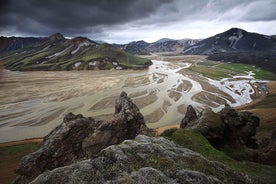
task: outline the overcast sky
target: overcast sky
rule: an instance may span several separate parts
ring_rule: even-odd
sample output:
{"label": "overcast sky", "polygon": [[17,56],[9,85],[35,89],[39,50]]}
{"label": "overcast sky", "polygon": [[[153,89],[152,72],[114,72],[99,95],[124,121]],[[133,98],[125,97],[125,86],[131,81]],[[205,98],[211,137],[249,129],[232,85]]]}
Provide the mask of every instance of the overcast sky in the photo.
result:
{"label": "overcast sky", "polygon": [[88,37],[93,40],[103,40],[112,43],[126,43],[131,41],[144,40],[148,42],[152,42],[162,38],[171,38],[175,39],[190,38],[205,38],[227,30],[233,27],[238,27],[246,30],[250,32],[256,32],[269,35],[276,34],[276,0],[0,0],[0,35],[5,36],[48,36],[54,33],[59,32],[68,37],[83,36]]}

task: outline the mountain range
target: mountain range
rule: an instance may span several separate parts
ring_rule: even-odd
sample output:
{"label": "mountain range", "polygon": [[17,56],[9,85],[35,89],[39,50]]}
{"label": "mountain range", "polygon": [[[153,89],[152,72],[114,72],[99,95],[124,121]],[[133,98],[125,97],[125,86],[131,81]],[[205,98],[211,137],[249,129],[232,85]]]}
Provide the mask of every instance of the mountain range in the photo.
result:
{"label": "mountain range", "polygon": [[148,43],[144,41],[134,41],[127,44],[110,44],[98,41],[93,41],[84,37],[78,37],[71,39],[66,39],[59,33],[53,35],[49,37],[40,38],[26,37],[28,38],[14,37],[0,37],[0,60],[3,61],[5,68],[12,70],[65,70],[84,69],[88,70],[101,69],[125,69],[129,68],[140,69],[148,67],[151,63],[150,60],[137,57],[131,54],[140,55],[147,55],[156,52],[172,52],[173,54],[196,55],[208,55],[208,59],[218,61],[232,62],[253,64],[276,73],[276,36],[271,36],[248,32],[238,28],[232,28],[224,32],[202,40],[198,39],[186,39],[176,40],[168,38],[164,38],[152,43]]}
{"label": "mountain range", "polygon": [[201,40],[199,39],[186,39],[176,40],[167,38],[163,38],[153,43],[148,43],[142,40],[138,41],[134,41],[127,44],[115,44],[113,45],[125,51],[133,54],[144,55],[149,55],[150,53],[159,52],[169,52],[180,53],[182,52],[189,47],[199,42]]}
{"label": "mountain range", "polygon": [[84,70],[107,69],[125,69],[130,68],[137,69],[141,69],[145,68],[151,64],[151,61],[147,59],[137,57],[111,45],[106,43],[102,44],[97,43],[85,37],[78,37],[71,39],[65,39],[62,34],[58,33],[49,37],[43,38],[24,38],[12,37],[8,38],[4,37],[0,37],[0,60],[3,61],[5,69],[24,71],[37,70],[79,70],[86,69]]}

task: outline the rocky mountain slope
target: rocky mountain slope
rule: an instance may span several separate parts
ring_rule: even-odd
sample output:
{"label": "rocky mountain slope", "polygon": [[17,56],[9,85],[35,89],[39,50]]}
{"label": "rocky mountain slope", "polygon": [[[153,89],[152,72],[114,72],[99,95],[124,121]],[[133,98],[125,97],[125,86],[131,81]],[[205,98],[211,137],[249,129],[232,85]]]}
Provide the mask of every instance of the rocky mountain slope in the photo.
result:
{"label": "rocky mountain slope", "polygon": [[142,40],[141,41],[137,41],[131,42],[127,44],[114,44],[114,46],[115,46],[122,49],[127,52],[134,54],[141,55],[147,55],[154,52],[171,52],[180,53],[184,50],[192,45],[193,45],[200,41],[197,39],[187,39],[177,40],[166,38],[164,38],[152,43],[148,43]]}
{"label": "rocky mountain slope", "polygon": [[229,52],[252,52],[259,51],[263,52],[268,51],[276,51],[276,39],[272,36],[263,35],[255,33],[251,33],[241,29],[237,28],[232,28],[227,31],[203,40],[190,47],[184,51],[184,54],[205,55],[209,55],[214,53]]}
{"label": "rocky mountain slope", "polygon": [[3,51],[0,55],[0,60],[3,62],[6,69],[23,71],[30,70],[79,70],[83,69],[87,70],[102,69],[120,69],[131,68],[138,69],[145,68],[151,64],[150,60],[137,57],[123,51],[108,44],[100,44],[83,37],[78,37],[71,39],[66,39],[59,33],[46,38],[41,39],[39,38],[35,39],[35,43],[31,42],[25,47],[17,49],[18,47],[3,46]]}
{"label": "rocky mountain slope", "polygon": [[26,37],[5,37],[1,36],[0,39],[0,53],[12,51],[24,48],[26,48],[32,45],[41,43],[42,42],[48,39],[49,38],[44,38]]}
{"label": "rocky mountain slope", "polygon": [[[240,145],[246,143],[242,140],[248,140],[254,135],[255,127],[255,122],[260,121],[251,114],[241,113],[241,114],[229,107],[221,111],[222,119],[218,118],[212,118],[212,122],[203,119],[207,115],[196,115],[191,105],[183,121],[186,124],[181,127],[189,126],[198,129],[195,131],[187,131],[183,129],[175,129],[164,132],[163,137],[156,137],[155,131],[148,128],[145,124],[144,118],[137,107],[127,95],[124,91],[116,101],[114,117],[107,121],[96,121],[92,118],[86,118],[81,115],[74,115],[70,113],[65,117],[63,123],[54,129],[50,134],[45,137],[42,147],[37,151],[24,157],[21,162],[17,170],[19,175],[15,183],[108,183],[273,183],[275,180],[271,174],[275,171],[275,167],[268,167],[256,164],[238,163],[212,147],[203,136],[205,136],[211,142],[215,140],[210,138],[215,138],[226,137],[228,142],[234,141]],[[198,153],[186,148],[190,144],[194,145],[214,156],[209,159]],[[250,168],[259,168],[257,176],[255,171],[246,171]],[[225,163],[218,161],[213,161],[214,157],[220,160],[225,159]],[[232,123],[233,126],[227,127],[227,123]],[[189,125],[194,119],[195,121],[192,126]],[[222,121],[226,125],[221,126]],[[239,126],[241,122],[243,126]],[[225,131],[221,129],[229,129]],[[218,137],[215,135],[222,135]]]}

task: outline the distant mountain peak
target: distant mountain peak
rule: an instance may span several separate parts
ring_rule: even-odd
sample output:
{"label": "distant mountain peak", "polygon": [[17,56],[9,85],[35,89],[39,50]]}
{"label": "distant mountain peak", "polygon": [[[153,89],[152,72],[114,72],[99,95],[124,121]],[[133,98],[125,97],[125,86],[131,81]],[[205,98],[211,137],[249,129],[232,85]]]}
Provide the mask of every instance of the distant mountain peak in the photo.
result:
{"label": "distant mountain peak", "polygon": [[149,44],[143,40],[139,40],[137,41],[133,41],[128,44],[132,44],[135,43],[144,44]]}
{"label": "distant mountain peak", "polygon": [[234,28],[231,28],[227,31],[226,32],[230,31],[234,32],[239,31],[246,31],[240,28],[232,27]]}
{"label": "distant mountain peak", "polygon": [[174,41],[174,39],[168,38],[162,38],[155,42],[156,43],[161,43],[169,41]]}
{"label": "distant mountain peak", "polygon": [[214,53],[237,52],[242,52],[265,51],[275,51],[276,47],[275,48],[276,42],[276,41],[269,36],[256,33],[251,33],[239,28],[231,28],[231,29],[208,38],[203,40],[192,46],[188,48],[184,51],[184,54],[207,55],[209,55]]}
{"label": "distant mountain peak", "polygon": [[54,34],[49,37],[51,41],[58,41],[65,40],[64,36],[60,33],[56,33]]}
{"label": "distant mountain peak", "polygon": [[79,36],[80,37],[76,37],[70,40],[76,43],[86,42],[89,43],[97,43],[93,41],[88,38]]}

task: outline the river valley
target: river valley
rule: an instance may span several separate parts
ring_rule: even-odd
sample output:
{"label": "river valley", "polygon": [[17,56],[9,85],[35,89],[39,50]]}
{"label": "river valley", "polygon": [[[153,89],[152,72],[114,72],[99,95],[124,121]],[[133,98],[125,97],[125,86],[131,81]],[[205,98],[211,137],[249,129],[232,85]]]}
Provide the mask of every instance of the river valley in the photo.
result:
{"label": "river valley", "polygon": [[236,107],[250,102],[265,92],[260,91],[254,78],[254,73],[250,72],[246,75],[236,76],[219,80],[210,79],[192,71],[188,68],[206,59],[202,56],[172,56],[164,58],[159,56],[151,56],[153,63],[147,70],[124,70],[102,71],[61,71],[57,72],[51,71],[23,72],[9,71],[5,70],[0,83],[0,118],[0,142],[6,142],[38,137],[43,137],[62,122],[63,116],[69,112],[76,114],[80,113],[86,116],[95,118],[97,120],[109,119],[114,112],[114,104],[121,91],[125,91],[139,108],[144,116],[148,126],[152,128],[156,128],[180,122],[185,115],[186,107],[191,103],[199,113],[203,108],[210,108],[217,112],[223,107],[226,102]]}

